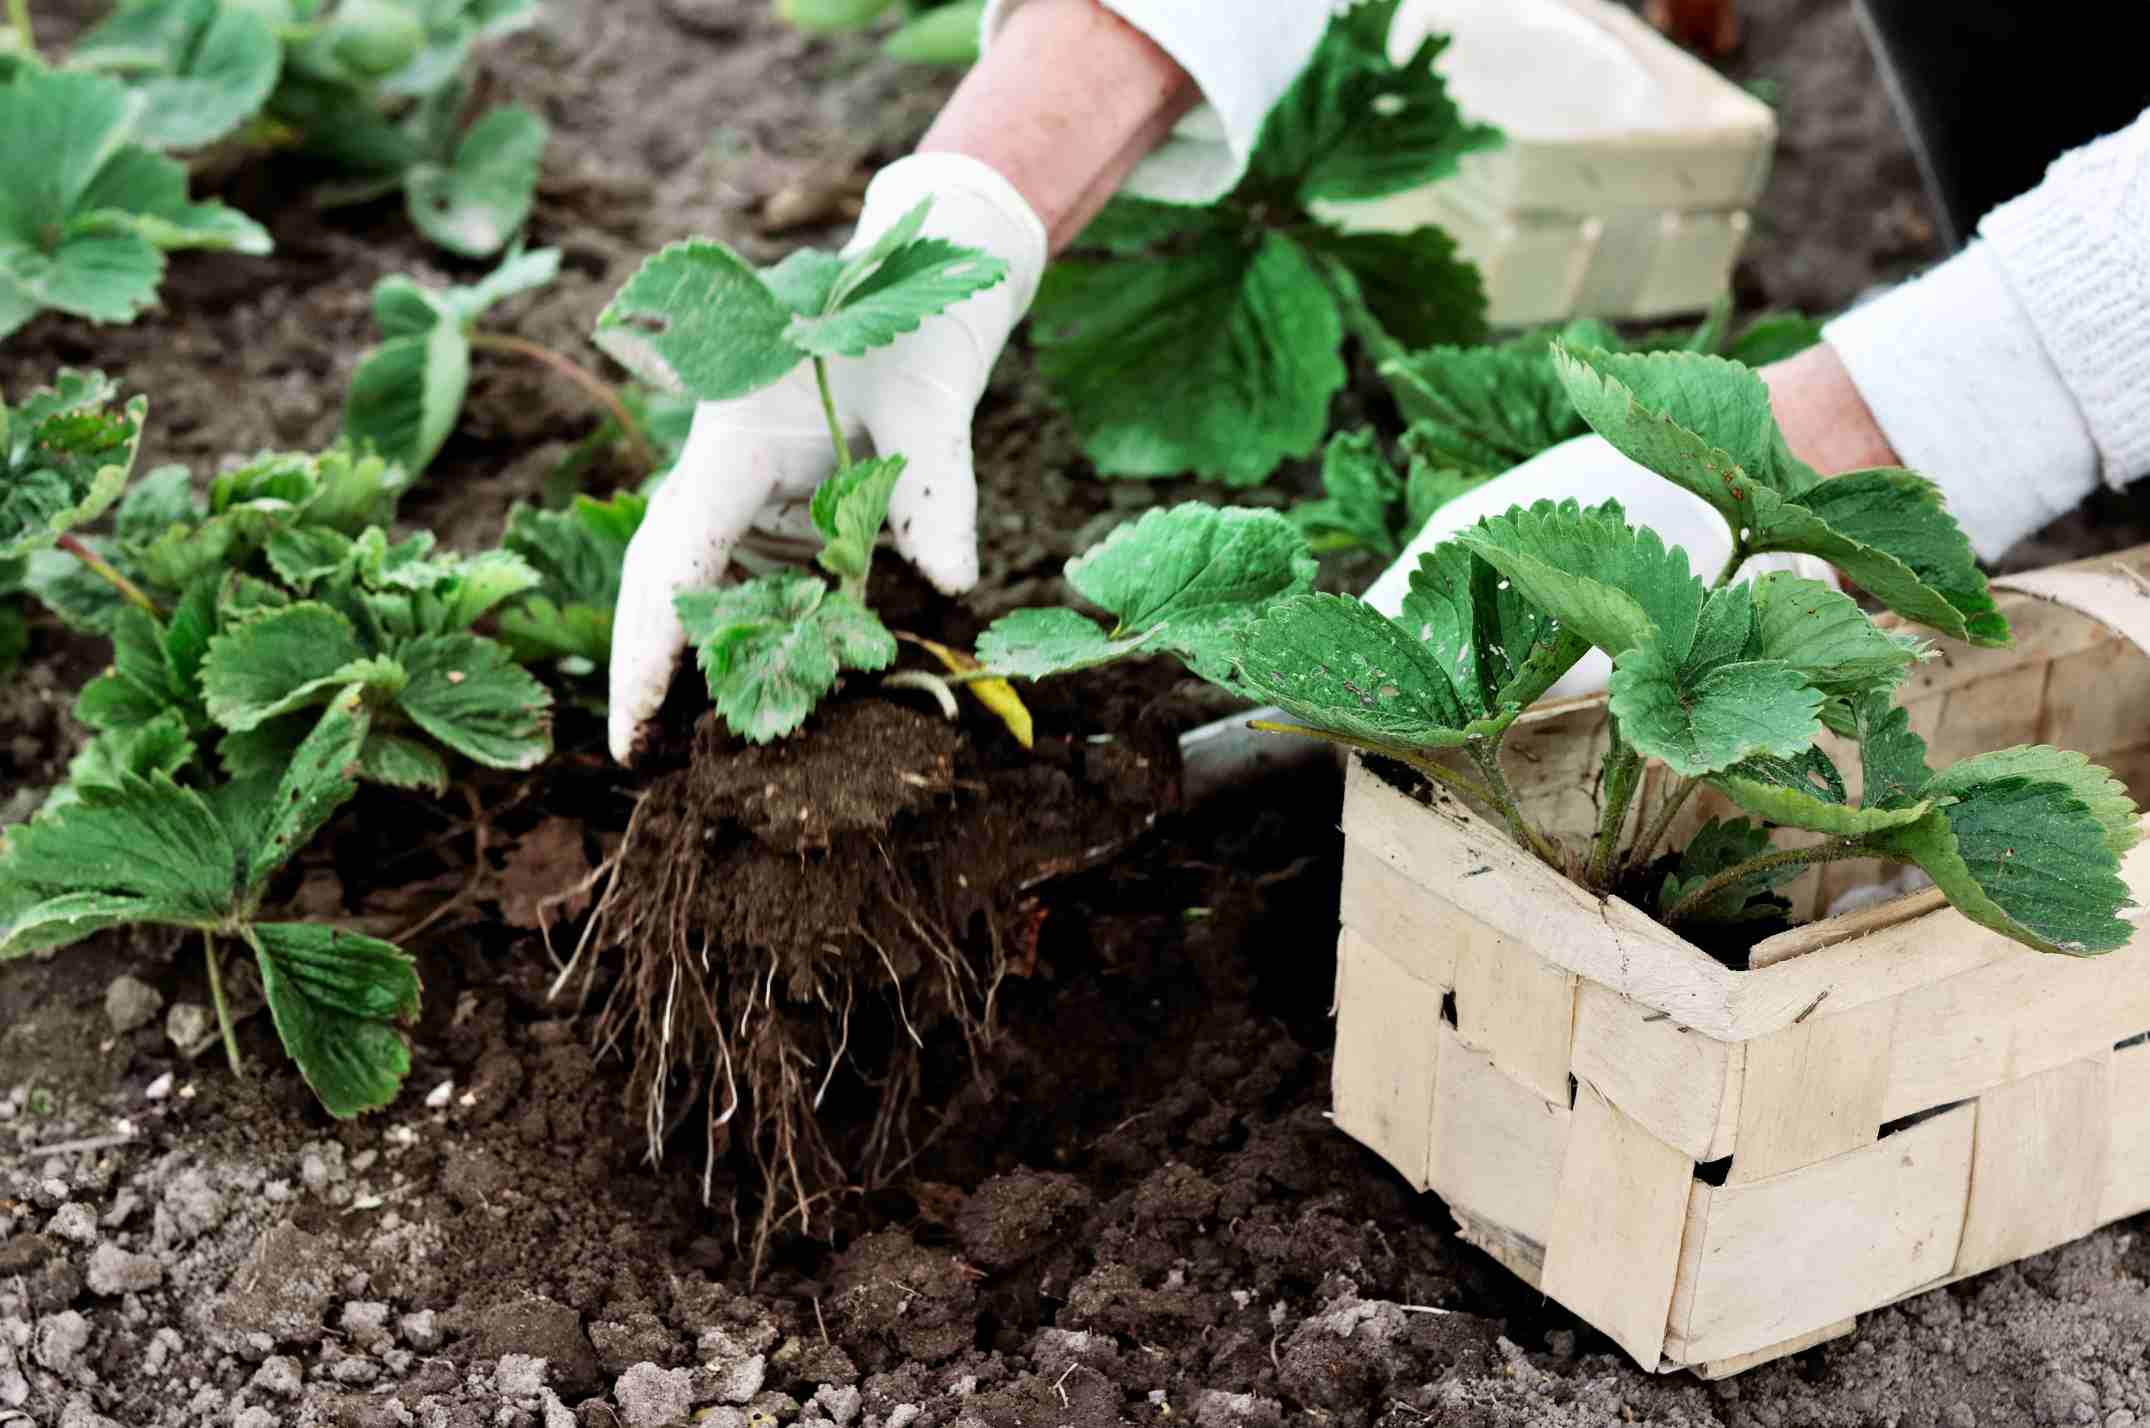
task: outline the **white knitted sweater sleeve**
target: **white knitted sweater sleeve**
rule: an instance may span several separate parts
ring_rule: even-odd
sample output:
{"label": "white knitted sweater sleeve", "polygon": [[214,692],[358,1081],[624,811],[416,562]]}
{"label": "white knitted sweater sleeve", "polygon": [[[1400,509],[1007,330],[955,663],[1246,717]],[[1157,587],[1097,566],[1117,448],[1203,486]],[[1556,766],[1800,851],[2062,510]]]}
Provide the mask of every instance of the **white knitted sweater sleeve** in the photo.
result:
{"label": "white knitted sweater sleeve", "polygon": [[2150,474],[2150,112],[2129,127],[2062,156],[2038,187],[1990,212],[1980,224],[1981,241],[1924,276],[1833,321],[1824,334],[1905,464],[1939,480],[1980,555],[1990,559],[2080,501],[2101,478],[2116,487]]}
{"label": "white knitted sweater sleeve", "polygon": [[[1243,6],[1211,0],[1098,0],[1102,5],[1152,40],[1192,77],[1204,102],[1182,120],[1165,142],[1138,164],[1122,190],[1131,195],[1178,203],[1206,203],[1227,193],[1243,174],[1265,117],[1313,55],[1334,7],[1331,0],[1263,0],[1259,6]],[[981,48],[989,48],[1000,27],[1023,0],[988,0],[982,26]]]}

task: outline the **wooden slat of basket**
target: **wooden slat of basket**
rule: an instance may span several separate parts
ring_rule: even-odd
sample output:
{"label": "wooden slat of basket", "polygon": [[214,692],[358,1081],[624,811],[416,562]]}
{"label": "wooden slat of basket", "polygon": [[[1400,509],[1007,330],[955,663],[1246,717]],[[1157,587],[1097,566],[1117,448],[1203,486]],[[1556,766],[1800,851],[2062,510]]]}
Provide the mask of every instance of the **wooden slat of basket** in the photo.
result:
{"label": "wooden slat of basket", "polygon": [[1420,980],[1349,926],[1340,932],[1338,949],[1337,1036],[1332,1075],[1333,1118],[1340,1128],[1381,1155],[1419,1192],[1428,1189],[1435,1077],[1438,1063],[1434,1028],[1447,1029],[1441,1019],[1442,987]]}
{"label": "wooden slat of basket", "polygon": [[2120,1048],[2114,1053],[2111,1104],[2113,1120],[2106,1181],[2096,1217],[2101,1224],[2150,1210],[2150,1042]]}
{"label": "wooden slat of basket", "polygon": [[1547,1246],[1541,1289],[1618,1342],[1639,1364],[1657,1363],[1665,1337],[1694,1167],[1688,1157],[1627,1117],[1585,1080],[1579,1087],[1559,1182],[1556,1216]]}
{"label": "wooden slat of basket", "polygon": [[[1487,1055],[1495,1066],[1548,1101],[1568,1102],[1576,976],[1547,962],[1459,908],[1445,911],[1456,949],[1454,990],[1458,1033],[1464,1042]],[[1440,907],[1428,895],[1420,894],[1423,903]]]}
{"label": "wooden slat of basket", "polygon": [[1554,1222],[1558,1185],[1572,1114],[1564,1099],[1552,1103],[1496,1068],[1490,1059],[1470,1049],[1446,1022],[1439,1022],[1439,1065],[1435,1076],[1431,1186],[1454,1209],[1465,1210],[1536,1247],[1540,1260]]}
{"label": "wooden slat of basket", "polygon": [[1849,1335],[1856,1329],[1858,1320],[1853,1316],[1782,1342],[1743,1354],[1693,1365],[1675,1365],[1671,1367],[1691,1367],[1698,1376],[1707,1380],[1723,1379],[1761,1365]]}
{"label": "wooden slat of basket", "polygon": [[2112,1056],[2110,1052],[2004,1083],[1979,1097],[1968,1209],[1952,1275],[1960,1276],[2000,1266],[2087,1234],[2096,1226],[2105,1186],[2108,1148],[2112,1134]]}
{"label": "wooden slat of basket", "polygon": [[1626,1115],[1695,1162],[1711,1161],[1732,1153],[1744,1059],[1743,1048],[1686,1030],[1661,1013],[1588,980],[1578,987],[1572,1070],[1578,1078],[1593,1085]]}
{"label": "wooden slat of basket", "polygon": [[1766,1179],[1874,1142],[1884,1118],[1881,1107],[1890,1064],[1891,1035],[1902,998],[1874,1002],[1839,1016],[1813,1018],[1746,1043],[1744,1075],[1730,1183],[1739,1184]]}
{"label": "wooden slat of basket", "polygon": [[1449,911],[1356,839],[1347,843],[1344,859],[1341,905],[1343,920],[1418,979],[1446,989],[1454,986],[1458,938],[1445,920]]}

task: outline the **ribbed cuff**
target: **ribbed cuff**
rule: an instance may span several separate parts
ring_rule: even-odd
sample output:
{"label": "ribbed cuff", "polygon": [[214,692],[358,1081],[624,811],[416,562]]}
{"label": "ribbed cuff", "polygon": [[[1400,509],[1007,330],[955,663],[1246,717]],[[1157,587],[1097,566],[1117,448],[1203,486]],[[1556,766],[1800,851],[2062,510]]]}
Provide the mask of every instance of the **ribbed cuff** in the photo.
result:
{"label": "ribbed cuff", "polygon": [[1823,333],[1903,464],[1938,482],[1979,557],[1995,560],[2018,541],[2075,507],[2097,484],[2100,457],[2081,408],[1987,246],[1974,242],[1964,253],[1828,324]]}
{"label": "ribbed cuff", "polygon": [[2035,189],[1995,209],[1981,221],[1980,230],[2007,281],[2074,396],[2095,442],[2105,479],[2115,487],[2150,473],[2150,239],[2150,114],[2117,133],[2064,155]]}

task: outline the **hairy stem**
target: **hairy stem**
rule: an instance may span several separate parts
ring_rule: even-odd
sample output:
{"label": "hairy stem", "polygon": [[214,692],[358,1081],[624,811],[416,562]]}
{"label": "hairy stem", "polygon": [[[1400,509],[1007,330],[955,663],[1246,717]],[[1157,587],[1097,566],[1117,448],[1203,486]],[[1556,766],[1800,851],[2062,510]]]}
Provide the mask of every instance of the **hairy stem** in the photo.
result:
{"label": "hairy stem", "polygon": [[1499,765],[1497,744],[1474,743],[1466,745],[1466,751],[1485,777],[1489,795],[1488,802],[1501,814],[1518,844],[1528,849],[1550,866],[1560,868],[1563,861],[1556,846],[1527,820]]}
{"label": "hairy stem", "polygon": [[8,13],[11,26],[17,33],[22,51],[27,55],[36,56],[34,30],[29,7],[29,0],[8,0]]}
{"label": "hairy stem", "polygon": [[615,388],[568,356],[542,344],[511,335],[492,333],[473,333],[468,339],[473,350],[493,351],[517,356],[541,364],[577,386],[612,417],[635,450],[637,459],[651,472],[660,465],[656,449]]}
{"label": "hairy stem", "polygon": [[1631,869],[1639,868],[1648,863],[1660,841],[1664,838],[1676,816],[1701,783],[1701,778],[1680,778],[1668,789],[1654,815],[1631,850],[1627,866]]}
{"label": "hairy stem", "polygon": [[849,469],[854,463],[838,417],[829,383],[826,360],[818,356],[813,359],[816,381],[823,410],[837,459],[837,470],[841,472]]}
{"label": "hairy stem", "polygon": [[72,533],[64,533],[57,538],[56,547],[72,556],[114,588],[127,601],[151,616],[161,618],[162,613],[154,601],[127,577],[102,556]]}
{"label": "hairy stem", "polygon": [[213,933],[203,929],[204,955],[213,1006],[215,1010],[227,1061],[234,1076],[243,1076],[244,1072],[236,1041],[235,1030],[221,980],[218,951]]}
{"label": "hairy stem", "polygon": [[1680,898],[1664,915],[1662,920],[1668,924],[1677,923],[1699,905],[1737,883],[1772,869],[1813,864],[1858,857],[1891,856],[1856,840],[1834,840],[1820,844],[1796,849],[1773,850],[1727,868]]}
{"label": "hairy stem", "polygon": [[1605,759],[1604,789],[1600,820],[1586,874],[1587,885],[1601,892],[1610,886],[1618,851],[1620,834],[1640,780],[1643,761],[1634,748],[1616,734]]}
{"label": "hairy stem", "polygon": [[1393,759],[1463,796],[1488,806],[1498,806],[1492,789],[1435,761],[1406,753],[1374,741],[1306,726],[1270,720],[1251,720],[1248,727],[1261,731],[1312,738]]}

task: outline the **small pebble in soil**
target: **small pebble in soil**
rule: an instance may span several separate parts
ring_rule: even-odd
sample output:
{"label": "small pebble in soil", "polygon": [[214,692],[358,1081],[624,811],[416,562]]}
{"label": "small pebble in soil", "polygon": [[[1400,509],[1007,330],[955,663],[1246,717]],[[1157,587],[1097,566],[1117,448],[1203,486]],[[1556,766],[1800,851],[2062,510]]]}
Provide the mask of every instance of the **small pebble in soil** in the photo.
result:
{"label": "small pebble in soil", "polygon": [[128,1252],[112,1242],[97,1245],[89,1257],[86,1273],[87,1285],[93,1293],[106,1296],[140,1292],[154,1288],[163,1280],[163,1266],[151,1255]]}
{"label": "small pebble in soil", "polygon": [[108,1020],[115,1032],[124,1034],[151,1024],[164,1005],[163,998],[155,989],[131,976],[121,975],[109,984],[105,998],[105,1009]]}
{"label": "small pebble in soil", "polygon": [[692,1376],[685,1370],[667,1370],[646,1362],[632,1366],[619,1376],[614,1388],[614,1397],[627,1428],[661,1428],[686,1417],[694,1403]]}
{"label": "small pebble in soil", "polygon": [[166,1016],[165,1027],[167,1037],[182,1056],[191,1060],[200,1055],[217,1037],[214,1015],[209,1008],[198,1004],[182,1002],[173,1005]]}
{"label": "small pebble in soil", "polygon": [[45,1230],[49,1234],[77,1245],[93,1245],[98,1240],[98,1229],[94,1210],[87,1204],[77,1201],[68,1201],[57,1208]]}

